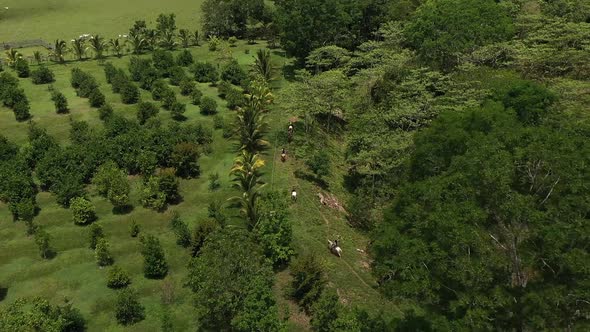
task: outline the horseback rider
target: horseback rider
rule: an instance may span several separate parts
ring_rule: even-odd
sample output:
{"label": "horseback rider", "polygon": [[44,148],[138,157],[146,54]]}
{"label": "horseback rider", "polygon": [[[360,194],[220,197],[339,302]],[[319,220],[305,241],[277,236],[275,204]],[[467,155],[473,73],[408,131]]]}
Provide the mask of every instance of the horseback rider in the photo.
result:
{"label": "horseback rider", "polygon": [[295,189],[296,188],[293,188],[291,193],[291,197],[293,201],[296,201],[297,199],[297,193]]}
{"label": "horseback rider", "polygon": [[289,120],[288,133],[288,141],[291,142],[292,140],[293,133],[294,129],[293,123],[290,121]]}
{"label": "horseback rider", "polygon": [[285,148],[282,148],[281,157],[281,161],[284,162],[286,161],[286,152]]}

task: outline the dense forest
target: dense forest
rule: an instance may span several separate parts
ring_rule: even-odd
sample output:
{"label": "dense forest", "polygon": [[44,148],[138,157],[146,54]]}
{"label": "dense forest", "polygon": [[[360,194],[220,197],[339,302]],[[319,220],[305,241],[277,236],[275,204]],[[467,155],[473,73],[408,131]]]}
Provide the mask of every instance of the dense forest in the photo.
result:
{"label": "dense forest", "polygon": [[[110,267],[107,287],[118,290],[115,319],[123,326],[133,325],[147,316],[129,276],[115,261],[91,200],[91,192],[109,201],[113,215],[133,212],[132,188],[139,187],[137,205],[161,214],[183,201],[180,182],[201,177],[200,159],[213,152],[216,136],[227,140],[234,158],[228,169],[233,191],[228,200],[207,202],[208,215],[190,229],[183,217],[173,212],[168,224],[177,245],[188,255],[182,286],[191,292],[192,315],[200,331],[286,331],[289,314],[280,312],[275,286],[278,273],[287,270],[290,280],[281,292],[310,319],[309,326],[314,331],[454,331],[475,330],[527,331],[556,330],[579,331],[590,329],[590,2],[583,0],[243,0],[203,0],[201,31],[177,30],[174,14],[160,15],[154,28],[139,20],[128,30],[131,55],[126,68],[105,60],[108,48],[119,59],[124,50],[97,37],[89,42],[108,87],[100,86],[93,74],[74,66],[68,70],[68,84],[98,113],[101,122],[95,126],[83,121],[69,120],[68,144],[61,144],[31,117],[29,102],[17,76],[42,84],[55,82],[54,73],[42,64],[33,71],[14,54],[0,78],[0,100],[19,122],[30,120],[26,142],[18,146],[0,132],[0,197],[15,221],[24,223],[44,260],[56,255],[50,236],[36,219],[41,207],[36,200],[39,192],[51,192],[59,206],[71,210],[73,223],[85,226],[98,267]],[[402,314],[343,301],[326,274],[326,267],[316,253],[293,246],[293,217],[288,206],[299,203],[296,197],[269,188],[269,160],[283,142],[302,169],[293,176],[308,179],[317,187],[340,196],[348,225],[368,239],[367,252],[376,293],[366,296],[381,297],[403,309]],[[69,302],[59,306],[40,298],[17,301],[0,311],[0,330],[84,331],[86,318]],[[141,248],[144,278],[161,280],[169,273],[169,262],[158,237],[134,223],[128,231]],[[248,71],[225,52],[240,39],[249,43],[264,40],[268,48],[258,50]],[[103,93],[107,88],[134,111],[132,119],[115,112]],[[219,63],[195,60],[187,49],[204,44],[218,55]],[[51,100],[57,114],[68,113],[68,102],[62,92],[51,86]],[[208,120],[197,123],[189,122],[184,97]],[[57,64],[65,62],[58,39],[50,57]],[[74,63],[84,59],[83,47],[73,40]],[[293,60],[277,66],[270,61],[276,51]],[[162,315],[162,330],[174,331],[168,311]],[[209,191],[220,188],[218,173],[209,176]],[[217,97],[221,97],[231,116],[221,117]],[[201,84],[215,88],[215,96],[203,94]],[[170,122],[161,122],[159,108],[170,114]]]}

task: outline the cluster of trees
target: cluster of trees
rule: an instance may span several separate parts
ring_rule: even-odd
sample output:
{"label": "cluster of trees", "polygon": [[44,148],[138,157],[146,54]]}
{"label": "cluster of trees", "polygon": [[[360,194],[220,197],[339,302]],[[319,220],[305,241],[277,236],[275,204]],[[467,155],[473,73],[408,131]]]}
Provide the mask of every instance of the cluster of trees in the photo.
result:
{"label": "cluster of trees", "polygon": [[67,299],[63,305],[51,305],[47,299],[37,297],[30,299],[19,299],[9,305],[3,306],[0,310],[0,330],[6,331],[33,330],[44,331],[77,332],[81,332],[86,330],[86,323],[79,310],[73,306]]}
{"label": "cluster of trees", "polygon": [[18,79],[6,72],[2,72],[0,75],[0,100],[4,106],[13,109],[16,121],[24,121],[30,119],[30,106],[29,101],[22,88],[19,87]]}

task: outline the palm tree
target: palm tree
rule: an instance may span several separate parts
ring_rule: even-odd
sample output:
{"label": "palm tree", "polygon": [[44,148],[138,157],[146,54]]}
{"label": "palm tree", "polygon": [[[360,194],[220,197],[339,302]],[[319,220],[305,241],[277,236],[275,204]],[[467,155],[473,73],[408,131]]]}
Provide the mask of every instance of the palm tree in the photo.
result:
{"label": "palm tree", "polygon": [[261,173],[261,169],[264,165],[264,160],[257,154],[243,150],[239,156],[235,159],[233,169],[229,172],[234,178],[234,182],[233,186],[243,194],[229,199],[231,200],[238,201],[242,207],[240,211],[248,222],[250,230],[255,227],[259,219],[257,214],[256,203],[260,189],[264,186],[264,182],[260,179]]}
{"label": "palm tree", "polygon": [[110,39],[108,44],[114,54],[119,58],[122,56],[123,50],[123,44],[121,43],[120,42],[118,38],[116,39]]}
{"label": "palm tree", "polygon": [[22,58],[22,55],[16,50],[12,48],[11,48],[5,52],[6,56],[6,60],[9,67],[14,67],[18,60]]}
{"label": "palm tree", "polygon": [[95,59],[102,59],[103,57],[103,53],[105,50],[107,45],[104,39],[104,38],[97,34],[98,35],[91,36],[90,39],[90,46],[93,50],[95,55]]}
{"label": "palm tree", "polygon": [[192,36],[192,40],[193,40],[195,46],[199,46],[200,44],[199,45],[200,37],[199,30],[195,30]]}
{"label": "palm tree", "polygon": [[158,35],[156,30],[152,29],[146,29],[144,32],[144,37],[146,41],[146,48],[152,51],[156,48],[158,41]]}
{"label": "palm tree", "polygon": [[65,60],[64,57],[67,52],[67,45],[65,41],[57,39],[58,40],[55,40],[54,48],[50,51],[50,56],[54,59],[52,60],[60,63],[64,63]]}
{"label": "palm tree", "polygon": [[173,31],[169,31],[167,30],[162,33],[160,37],[160,45],[164,48],[168,50],[173,50],[178,44],[175,39],[175,34]]}
{"label": "palm tree", "polygon": [[181,44],[183,48],[187,48],[190,46],[191,36],[189,31],[185,29],[180,29],[178,33],[179,38],[181,42]]}
{"label": "palm tree", "polygon": [[71,49],[76,57],[79,61],[83,60],[88,48],[86,47],[86,43],[84,38],[77,38],[71,40]]}
{"label": "palm tree", "polygon": [[42,60],[43,62],[42,56],[40,51],[35,51],[33,54],[33,56],[35,60],[38,63],[36,64],[41,64]]}
{"label": "palm tree", "polygon": [[127,42],[131,44],[133,50],[133,54],[140,54],[146,48],[147,44],[147,42],[142,33],[134,31],[131,31],[128,38]]}
{"label": "palm tree", "polygon": [[254,63],[252,66],[252,71],[257,75],[264,79],[264,81],[269,82],[272,78],[272,73],[273,69],[271,59],[271,52],[267,49],[259,49],[256,54]]}

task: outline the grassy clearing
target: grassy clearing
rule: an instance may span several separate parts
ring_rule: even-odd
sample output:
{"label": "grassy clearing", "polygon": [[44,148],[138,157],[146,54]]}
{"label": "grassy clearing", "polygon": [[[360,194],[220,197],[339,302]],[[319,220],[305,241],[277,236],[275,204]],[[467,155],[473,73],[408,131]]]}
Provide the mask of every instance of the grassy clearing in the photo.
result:
{"label": "grassy clearing", "polygon": [[[174,302],[166,307],[171,311],[176,331],[189,330],[194,325],[191,316],[193,310],[190,292],[182,286],[189,254],[175,244],[174,236],[167,226],[172,211],[178,211],[191,228],[199,220],[207,217],[207,205],[214,200],[225,200],[234,193],[230,190],[228,173],[235,154],[234,143],[223,138],[220,130],[216,130],[211,154],[200,157],[202,173],[201,178],[181,181],[182,202],[162,214],[142,208],[138,201],[140,180],[132,177],[133,187],[131,197],[135,209],[126,215],[113,215],[111,203],[101,197],[92,195],[99,219],[105,230],[115,262],[130,273],[133,287],[138,290],[142,304],[146,307],[146,320],[125,329],[115,323],[114,304],[116,292],[106,287],[106,269],[99,269],[96,265],[93,251],[87,248],[86,229],[73,224],[70,212],[58,206],[52,194],[40,193],[37,197],[41,211],[35,222],[46,226],[58,255],[53,260],[42,260],[32,239],[26,236],[24,223],[14,223],[6,206],[0,204],[0,285],[8,287],[8,294],[0,304],[11,302],[19,297],[41,295],[60,303],[64,298],[69,298],[88,320],[89,331],[158,331],[163,308],[161,297],[164,281],[144,279],[138,240],[130,237],[129,226],[134,219],[142,226],[142,232],[156,234],[162,242],[170,267],[170,272],[167,278],[174,286]],[[316,252],[323,257],[331,286],[337,290],[343,302],[349,305],[359,305],[371,310],[400,311],[395,304],[385,301],[374,289],[375,283],[370,273],[368,257],[355,249],[366,249],[367,237],[349,227],[343,214],[320,205],[317,195],[319,189],[315,184],[295,177],[294,172],[305,167],[301,161],[291,157],[285,164],[279,161],[280,144],[276,140],[278,132],[283,130],[290,115],[274,110],[270,115],[271,132],[269,137],[274,146],[267,153],[266,181],[270,190],[278,190],[288,195],[291,188],[296,187],[299,193],[299,200],[290,206],[297,252],[308,250]],[[33,120],[64,144],[68,143],[69,118],[88,121],[91,126],[101,126],[96,109],[90,108],[87,101],[76,96],[69,83],[71,67],[79,67],[95,76],[101,84],[100,88],[117,113],[135,119],[135,106],[123,105],[106,82],[102,67],[96,60],[82,62],[69,62],[64,65],[49,65],[56,75],[55,86],[67,96],[71,111],[69,115],[56,115],[46,85],[36,86],[27,79],[21,79],[20,83],[31,101]],[[277,273],[276,293],[282,312],[288,307],[290,330],[297,331],[308,329],[308,318],[291,302],[283,296],[290,280],[287,269]],[[0,132],[20,145],[26,142],[27,123],[17,123],[10,109],[0,108]],[[240,64],[246,66],[253,61],[251,53],[265,45],[248,45],[241,43],[231,51]],[[200,115],[198,107],[190,104],[187,97],[182,97],[175,86],[179,100],[187,104],[187,122],[201,122],[212,127],[212,117]],[[216,89],[205,84],[198,84],[204,94],[216,98],[220,107],[220,114],[228,119],[234,115],[217,96]],[[330,254],[327,248],[327,240],[338,236],[342,238],[344,257],[340,259]],[[191,49],[196,61],[217,62],[216,55],[203,46]],[[343,192],[338,179],[343,167],[336,164],[335,171],[328,179],[331,191],[339,194]],[[208,190],[208,176],[213,173],[220,173],[222,186],[216,193]],[[127,67],[129,56],[120,59],[108,58],[118,67]],[[165,124],[172,121],[168,112],[161,110],[159,116]],[[285,63],[279,52],[274,52],[275,63],[279,66]],[[280,79],[273,84],[276,90],[289,83]],[[143,91],[145,101],[151,97]],[[235,217],[232,222],[240,223]]]}
{"label": "grassy clearing", "polygon": [[[113,38],[120,34],[126,34],[135,20],[144,20],[150,25],[155,26],[155,20],[160,13],[175,13],[177,18],[177,27],[182,28],[188,28],[192,30],[200,28],[200,9],[202,0],[168,0],[164,2],[157,0],[130,0],[126,1],[106,0],[3,0],[0,4],[0,43],[14,41],[36,39],[43,39],[50,42],[58,38],[67,40],[85,33],[92,34],[101,34],[108,38]],[[3,9],[8,6],[8,10]]]}

